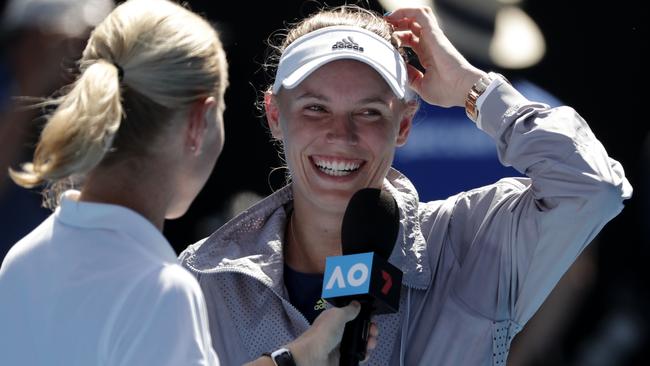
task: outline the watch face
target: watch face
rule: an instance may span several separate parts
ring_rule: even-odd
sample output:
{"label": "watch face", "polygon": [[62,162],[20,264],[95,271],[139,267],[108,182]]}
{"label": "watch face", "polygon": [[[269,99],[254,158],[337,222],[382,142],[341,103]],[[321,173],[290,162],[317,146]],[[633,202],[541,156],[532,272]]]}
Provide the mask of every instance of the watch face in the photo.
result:
{"label": "watch face", "polygon": [[296,365],[291,354],[288,349],[281,349],[274,352],[273,351],[272,357],[277,366],[282,366],[297,366]]}

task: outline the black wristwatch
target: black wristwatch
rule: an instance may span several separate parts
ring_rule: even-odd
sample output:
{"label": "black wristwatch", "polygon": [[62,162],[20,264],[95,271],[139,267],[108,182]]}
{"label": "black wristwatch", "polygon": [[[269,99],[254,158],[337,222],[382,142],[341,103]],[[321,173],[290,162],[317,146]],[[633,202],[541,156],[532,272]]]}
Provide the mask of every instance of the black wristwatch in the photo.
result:
{"label": "black wristwatch", "polygon": [[271,353],[264,353],[263,355],[271,358],[276,366],[296,366],[296,364],[291,353],[288,349],[283,347]]}

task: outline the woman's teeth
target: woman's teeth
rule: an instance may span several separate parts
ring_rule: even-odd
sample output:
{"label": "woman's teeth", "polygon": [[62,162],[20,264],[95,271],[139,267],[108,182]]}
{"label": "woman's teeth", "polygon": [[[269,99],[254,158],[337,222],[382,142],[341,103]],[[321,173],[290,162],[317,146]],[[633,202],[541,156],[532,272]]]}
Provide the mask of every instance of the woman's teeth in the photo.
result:
{"label": "woman's teeth", "polygon": [[333,176],[345,176],[350,174],[359,169],[361,162],[348,162],[336,161],[318,160],[314,163],[320,170],[326,174]]}

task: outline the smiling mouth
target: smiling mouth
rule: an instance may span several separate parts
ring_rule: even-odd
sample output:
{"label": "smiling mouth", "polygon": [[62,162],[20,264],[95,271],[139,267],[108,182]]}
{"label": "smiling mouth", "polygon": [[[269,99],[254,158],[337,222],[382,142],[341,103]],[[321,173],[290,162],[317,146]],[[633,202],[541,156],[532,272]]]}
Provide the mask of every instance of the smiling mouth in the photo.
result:
{"label": "smiling mouth", "polygon": [[348,159],[317,157],[312,157],[312,161],[317,168],[326,175],[338,177],[345,176],[349,175],[359,170],[362,165],[364,164],[364,160],[353,159]]}

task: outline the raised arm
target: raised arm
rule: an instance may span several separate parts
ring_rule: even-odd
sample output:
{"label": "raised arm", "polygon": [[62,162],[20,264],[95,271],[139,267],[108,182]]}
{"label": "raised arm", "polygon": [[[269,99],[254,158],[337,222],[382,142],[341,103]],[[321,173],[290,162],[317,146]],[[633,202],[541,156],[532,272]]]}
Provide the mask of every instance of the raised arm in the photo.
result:
{"label": "raised arm", "polygon": [[568,107],[554,108],[527,100],[501,76],[476,69],[458,52],[443,33],[430,8],[403,8],[392,13],[386,18],[397,28],[396,36],[404,46],[411,47],[417,54],[426,73],[409,66],[409,78],[412,87],[426,102],[441,106],[465,106],[471,89],[482,83],[486,90],[474,101],[479,115],[473,119],[479,128],[494,138],[500,160],[505,166],[512,166],[530,178],[507,178],[493,185],[475,189],[458,197],[450,225],[449,240],[462,270],[456,293],[475,310],[489,317],[497,318],[505,316],[521,324],[525,323],[538,308],[565,271],[605,224],[621,211],[623,201],[631,196],[632,189],[620,164],[610,158],[587,124],[573,109]]}

